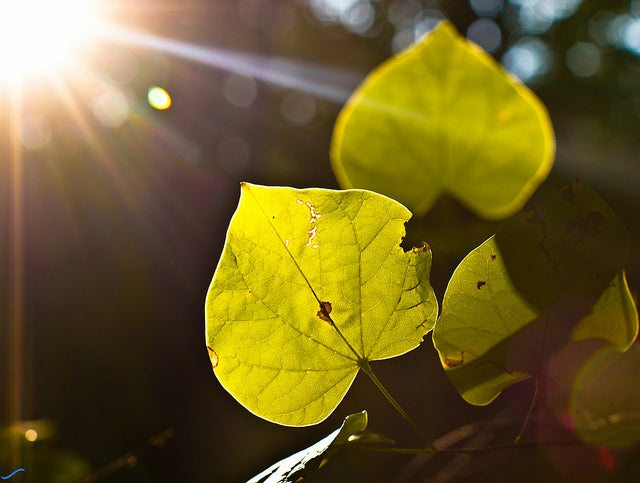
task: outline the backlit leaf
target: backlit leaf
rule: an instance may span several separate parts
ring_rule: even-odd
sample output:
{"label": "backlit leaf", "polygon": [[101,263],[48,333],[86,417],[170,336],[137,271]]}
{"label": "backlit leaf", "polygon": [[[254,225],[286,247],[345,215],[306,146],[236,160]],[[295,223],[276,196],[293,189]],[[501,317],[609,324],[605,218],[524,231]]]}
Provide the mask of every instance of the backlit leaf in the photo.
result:
{"label": "backlit leaf", "polygon": [[317,471],[321,464],[347,444],[352,436],[363,431],[367,425],[367,411],[347,416],[340,428],[310,447],[282,460],[248,481],[247,483],[295,483]]}
{"label": "backlit leaf", "polygon": [[603,339],[624,351],[636,337],[638,330],[638,316],[623,273],[628,241],[625,228],[607,205],[582,183],[567,187],[540,209],[522,214],[507,223],[501,231],[474,250],[462,261],[451,278],[444,297],[442,312],[434,330],[433,339],[448,377],[467,401],[474,404],[488,404],[508,385],[536,374],[545,359],[571,340]]}
{"label": "backlit leaf", "polygon": [[450,23],[445,22],[422,40],[376,68],[356,90],[339,115],[334,131],[331,150],[332,165],[340,184],[346,188],[364,188],[385,194],[403,203],[417,214],[425,213],[444,194],[450,194],[483,218],[501,218],[517,212],[547,175],[553,162],[556,142],[546,109],[531,91],[508,73],[489,55],[459,35]]}
{"label": "backlit leaf", "polygon": [[404,223],[412,216],[408,210],[393,200],[368,191],[297,190],[289,188],[269,188],[243,183],[241,199],[228,231],[225,247],[208,293],[206,304],[206,341],[215,372],[222,385],[245,407],[260,417],[286,425],[307,425],[316,423],[327,417],[342,399],[360,368],[369,361],[394,357],[415,348],[432,327],[437,313],[437,304],[429,280],[431,253],[427,245],[405,252],[399,245],[404,234]]}

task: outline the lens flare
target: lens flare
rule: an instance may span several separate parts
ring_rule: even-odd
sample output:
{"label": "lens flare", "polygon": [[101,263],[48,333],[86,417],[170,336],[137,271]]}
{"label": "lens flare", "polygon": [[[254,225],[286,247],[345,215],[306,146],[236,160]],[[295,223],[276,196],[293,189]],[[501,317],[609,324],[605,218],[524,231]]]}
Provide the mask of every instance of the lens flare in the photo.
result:
{"label": "lens flare", "polygon": [[150,105],[156,109],[160,110],[164,110],[168,109],[171,105],[171,98],[166,90],[160,87],[155,86],[148,89],[148,101]]}
{"label": "lens flare", "polygon": [[47,0],[5,0],[0,5],[0,14],[3,26],[0,30],[0,78],[16,75],[22,76],[39,73],[54,68],[58,68],[73,59],[78,47],[85,44],[87,38],[97,33],[99,21],[98,4],[94,1],[84,0],[59,0],[54,2]]}

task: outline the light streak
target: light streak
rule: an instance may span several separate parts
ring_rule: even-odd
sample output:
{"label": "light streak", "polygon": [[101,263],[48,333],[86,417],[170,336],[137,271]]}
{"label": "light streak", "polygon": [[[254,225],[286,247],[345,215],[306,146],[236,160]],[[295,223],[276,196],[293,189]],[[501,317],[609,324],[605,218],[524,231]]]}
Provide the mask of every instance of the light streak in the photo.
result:
{"label": "light streak", "polygon": [[102,34],[110,41],[130,44],[155,50],[177,57],[221,69],[246,74],[265,82],[283,87],[302,91],[320,98],[339,103],[344,103],[363,76],[346,70],[326,67],[311,63],[277,57],[267,57],[211,47],[201,46],[148,34],[112,25],[102,30]]}

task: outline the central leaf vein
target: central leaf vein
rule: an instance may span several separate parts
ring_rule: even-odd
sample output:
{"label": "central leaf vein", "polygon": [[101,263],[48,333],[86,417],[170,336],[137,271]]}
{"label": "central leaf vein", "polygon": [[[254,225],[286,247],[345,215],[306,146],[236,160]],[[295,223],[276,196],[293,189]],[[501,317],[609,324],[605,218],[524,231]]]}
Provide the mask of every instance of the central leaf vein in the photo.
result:
{"label": "central leaf vein", "polygon": [[252,291],[252,295],[280,320],[301,335],[333,352],[353,361],[357,361],[352,356],[339,351],[335,348],[327,345],[308,334],[303,331],[284,318],[275,310],[261,297],[257,295],[255,291],[251,289],[246,279],[245,275],[238,265],[238,272],[242,277],[244,283],[248,290]]}
{"label": "central leaf vein", "polygon": [[[319,305],[322,306],[322,302],[305,274],[278,231],[254,194],[247,185],[247,190],[251,195],[267,222],[275,234],[281,245],[287,253],[297,269],[306,282],[313,295],[318,302]],[[345,343],[357,358],[355,359],[340,352],[335,349],[331,349],[335,352],[344,356],[351,360],[357,360],[362,358],[353,348],[333,323],[332,326],[339,334]],[[261,298],[260,300],[264,305],[275,314],[279,315],[270,308]],[[313,340],[326,347],[329,347],[323,344],[310,337]],[[297,330],[302,333],[300,330],[294,327]],[[289,323],[290,326],[294,326]]]}

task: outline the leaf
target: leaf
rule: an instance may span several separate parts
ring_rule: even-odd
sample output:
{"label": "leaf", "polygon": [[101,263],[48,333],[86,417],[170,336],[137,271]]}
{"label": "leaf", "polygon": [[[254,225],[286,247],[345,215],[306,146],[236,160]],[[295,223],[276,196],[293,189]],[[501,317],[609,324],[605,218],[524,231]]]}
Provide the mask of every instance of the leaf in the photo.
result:
{"label": "leaf", "polygon": [[376,68],[355,91],[339,115],[334,130],[331,149],[332,166],[342,188],[364,188],[385,194],[403,203],[417,214],[424,214],[444,193],[453,196],[481,217],[502,218],[517,212],[548,174],[553,163],[555,148],[553,130],[545,107],[531,91],[508,73],[489,55],[459,35],[450,23],[445,22],[420,41]]}
{"label": "leaf", "polygon": [[347,444],[352,436],[364,430],[367,425],[367,411],[347,416],[340,428],[313,445],[301,451],[282,460],[248,481],[247,483],[294,483],[317,471],[321,464]]}
{"label": "leaf", "polygon": [[625,228],[617,217],[599,197],[583,184],[576,183],[565,188],[541,208],[518,216],[507,223],[501,231],[474,250],[464,259],[453,274],[444,296],[442,313],[434,329],[433,341],[448,376],[465,400],[473,404],[487,405],[507,386],[534,375],[548,356],[571,340],[598,338],[608,341],[619,350],[625,350],[636,337],[638,330],[638,316],[623,273],[628,241]]}
{"label": "leaf", "polygon": [[244,406],[258,416],[280,424],[297,426],[314,424],[326,418],[341,401],[360,368],[370,361],[401,355],[416,347],[433,326],[437,312],[437,303],[429,281],[431,253],[427,245],[405,253],[399,244],[404,234],[404,224],[412,214],[401,205],[381,195],[365,191],[338,191],[315,189],[269,188],[243,183],[240,203],[230,225],[224,250],[209,290],[206,303],[207,345],[215,372],[222,385]]}
{"label": "leaf", "polygon": [[613,280],[595,304],[590,314],[575,327],[572,333],[572,339],[577,341],[592,338],[598,338],[607,340],[613,343],[617,350],[624,351],[637,336],[638,332],[638,314],[626,280],[625,273],[621,272]]}
{"label": "leaf", "polygon": [[576,381],[571,404],[571,415],[578,434],[585,442],[595,445],[614,447],[624,447],[640,442],[640,386],[637,381],[640,370],[640,346],[634,344],[629,351],[621,353],[612,348],[604,348],[586,364]]}

